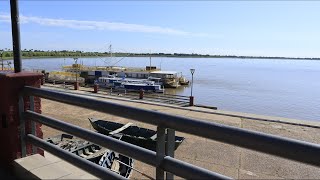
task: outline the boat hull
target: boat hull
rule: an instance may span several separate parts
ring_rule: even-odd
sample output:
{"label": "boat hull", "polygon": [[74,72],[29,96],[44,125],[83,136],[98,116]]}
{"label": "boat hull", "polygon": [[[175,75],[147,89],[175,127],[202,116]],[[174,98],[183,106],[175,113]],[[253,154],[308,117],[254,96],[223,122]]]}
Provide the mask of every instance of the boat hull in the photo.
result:
{"label": "boat hull", "polygon": [[53,137],[47,139],[47,142],[51,143],[67,151],[85,159],[101,166],[105,168],[116,172],[125,178],[129,178],[132,173],[133,163],[134,165],[134,160],[131,158],[115,152],[98,145],[76,138],[71,135],[66,134],[63,134]]}
{"label": "boat hull", "polygon": [[[157,139],[151,137],[154,137],[157,133],[156,131],[144,128],[141,128],[137,126],[132,126],[128,128],[121,132],[121,136],[122,136],[121,140],[153,151],[156,151],[156,143]],[[100,133],[105,135],[110,136],[110,132],[111,132],[123,126],[123,124],[107,121],[90,118],[89,119],[89,120],[94,129]],[[175,136],[175,148],[176,150],[181,143],[182,143],[185,138],[179,136]],[[113,137],[117,138],[117,134],[112,136]],[[167,144],[167,140],[166,138],[166,142]]]}

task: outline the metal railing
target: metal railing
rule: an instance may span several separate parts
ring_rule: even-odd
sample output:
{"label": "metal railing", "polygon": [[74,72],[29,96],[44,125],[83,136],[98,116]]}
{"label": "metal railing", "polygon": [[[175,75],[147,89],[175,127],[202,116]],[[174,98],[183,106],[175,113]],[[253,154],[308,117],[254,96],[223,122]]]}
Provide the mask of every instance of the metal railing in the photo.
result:
{"label": "metal railing", "polygon": [[[186,133],[207,138],[229,144],[297,161],[316,166],[320,166],[320,145],[267,134],[259,132],[242,129],[221,124],[177,116],[163,113],[99,100],[65,93],[30,87],[25,87],[22,95],[35,96],[94,110],[150,124],[157,126],[157,145],[156,152],[133,145],[125,142],[119,141],[107,136],[75,126],[71,124],[49,117],[36,113],[31,110],[24,112],[20,110],[22,117],[21,123],[24,123],[23,119],[27,118],[32,120],[79,137],[138,160],[156,167],[156,179],[164,179],[164,171],[167,172],[166,179],[172,179],[174,174],[181,177],[189,179],[212,179],[214,178],[225,179],[229,178],[219,174],[184,162],[173,158],[174,154],[174,138],[175,130]],[[52,153],[76,164],[81,168],[85,168],[89,172],[100,177],[122,178],[106,170],[102,171],[94,164],[90,162],[80,162],[80,159],[71,154],[64,151],[60,151],[46,142],[30,134],[21,140],[26,140]],[[165,144],[166,128],[168,139],[167,148],[165,148]]]}
{"label": "metal railing", "polygon": [[[188,96],[178,95],[159,93],[149,92],[145,91],[143,95],[143,100],[152,102],[156,102],[166,104],[170,104],[179,106],[184,107],[189,106],[190,102],[190,97]],[[137,99],[139,98],[139,94],[140,93],[135,90],[121,89],[113,88],[99,87],[99,91],[106,93],[111,96],[120,96],[123,98],[133,99]],[[69,81],[69,82],[61,80],[45,80],[45,83],[49,84],[58,85],[58,84],[62,86],[57,86],[55,87],[66,89],[64,88],[69,88],[73,89],[74,87],[74,82]],[[89,84],[91,85],[86,85],[83,87],[89,87],[93,88],[94,85]],[[83,90],[86,91],[88,90]]]}

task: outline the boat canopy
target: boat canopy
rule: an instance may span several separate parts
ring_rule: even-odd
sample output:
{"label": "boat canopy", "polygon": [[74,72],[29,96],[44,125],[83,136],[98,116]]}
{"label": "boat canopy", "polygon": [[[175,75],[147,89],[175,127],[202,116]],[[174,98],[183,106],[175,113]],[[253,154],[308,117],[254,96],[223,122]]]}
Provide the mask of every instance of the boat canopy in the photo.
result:
{"label": "boat canopy", "polygon": [[174,71],[154,71],[149,73],[154,74],[170,74],[171,75],[178,74],[178,72]]}

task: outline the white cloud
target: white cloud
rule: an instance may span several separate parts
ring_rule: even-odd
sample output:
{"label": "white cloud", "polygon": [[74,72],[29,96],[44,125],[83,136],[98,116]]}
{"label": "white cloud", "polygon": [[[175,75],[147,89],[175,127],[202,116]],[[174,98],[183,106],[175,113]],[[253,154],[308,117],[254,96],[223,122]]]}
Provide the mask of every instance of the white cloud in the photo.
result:
{"label": "white cloud", "polygon": [[[97,21],[87,21],[77,20],[57,19],[38,17],[32,16],[28,16],[20,15],[20,23],[33,23],[45,26],[65,27],[68,28],[83,30],[105,30],[118,31],[131,32],[154,33],[170,35],[188,36],[201,37],[212,37],[208,34],[204,33],[196,33],[190,32],[169,28],[157,26],[152,26],[136,24],[122,23],[115,22]],[[0,14],[0,22],[10,23],[10,19],[11,19],[9,14]]]}

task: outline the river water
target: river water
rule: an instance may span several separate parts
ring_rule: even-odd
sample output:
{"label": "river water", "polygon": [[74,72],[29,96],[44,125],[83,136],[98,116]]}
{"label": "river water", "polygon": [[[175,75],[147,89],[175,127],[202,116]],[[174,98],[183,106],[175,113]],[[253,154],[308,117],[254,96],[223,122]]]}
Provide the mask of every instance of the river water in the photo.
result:
{"label": "river water", "polygon": [[[151,65],[161,67],[162,70],[171,70],[180,72],[189,79],[191,80],[190,67],[195,69],[194,78],[193,93],[196,104],[214,106],[222,110],[237,111],[258,114],[300,119],[307,120],[320,121],[320,84],[319,80],[320,74],[320,61],[304,60],[281,60],[259,59],[243,59],[221,58],[152,58]],[[51,58],[49,59],[29,59],[23,61],[23,68],[28,69],[45,69],[49,71],[56,70],[61,70],[61,65],[69,65],[75,62],[70,58]],[[122,58],[81,58],[78,62],[83,62],[84,65],[113,65]],[[150,64],[149,58],[145,57],[141,58],[125,58],[116,64],[120,66],[143,67]],[[167,93],[183,95],[190,95],[191,86],[177,89],[166,89]]]}

